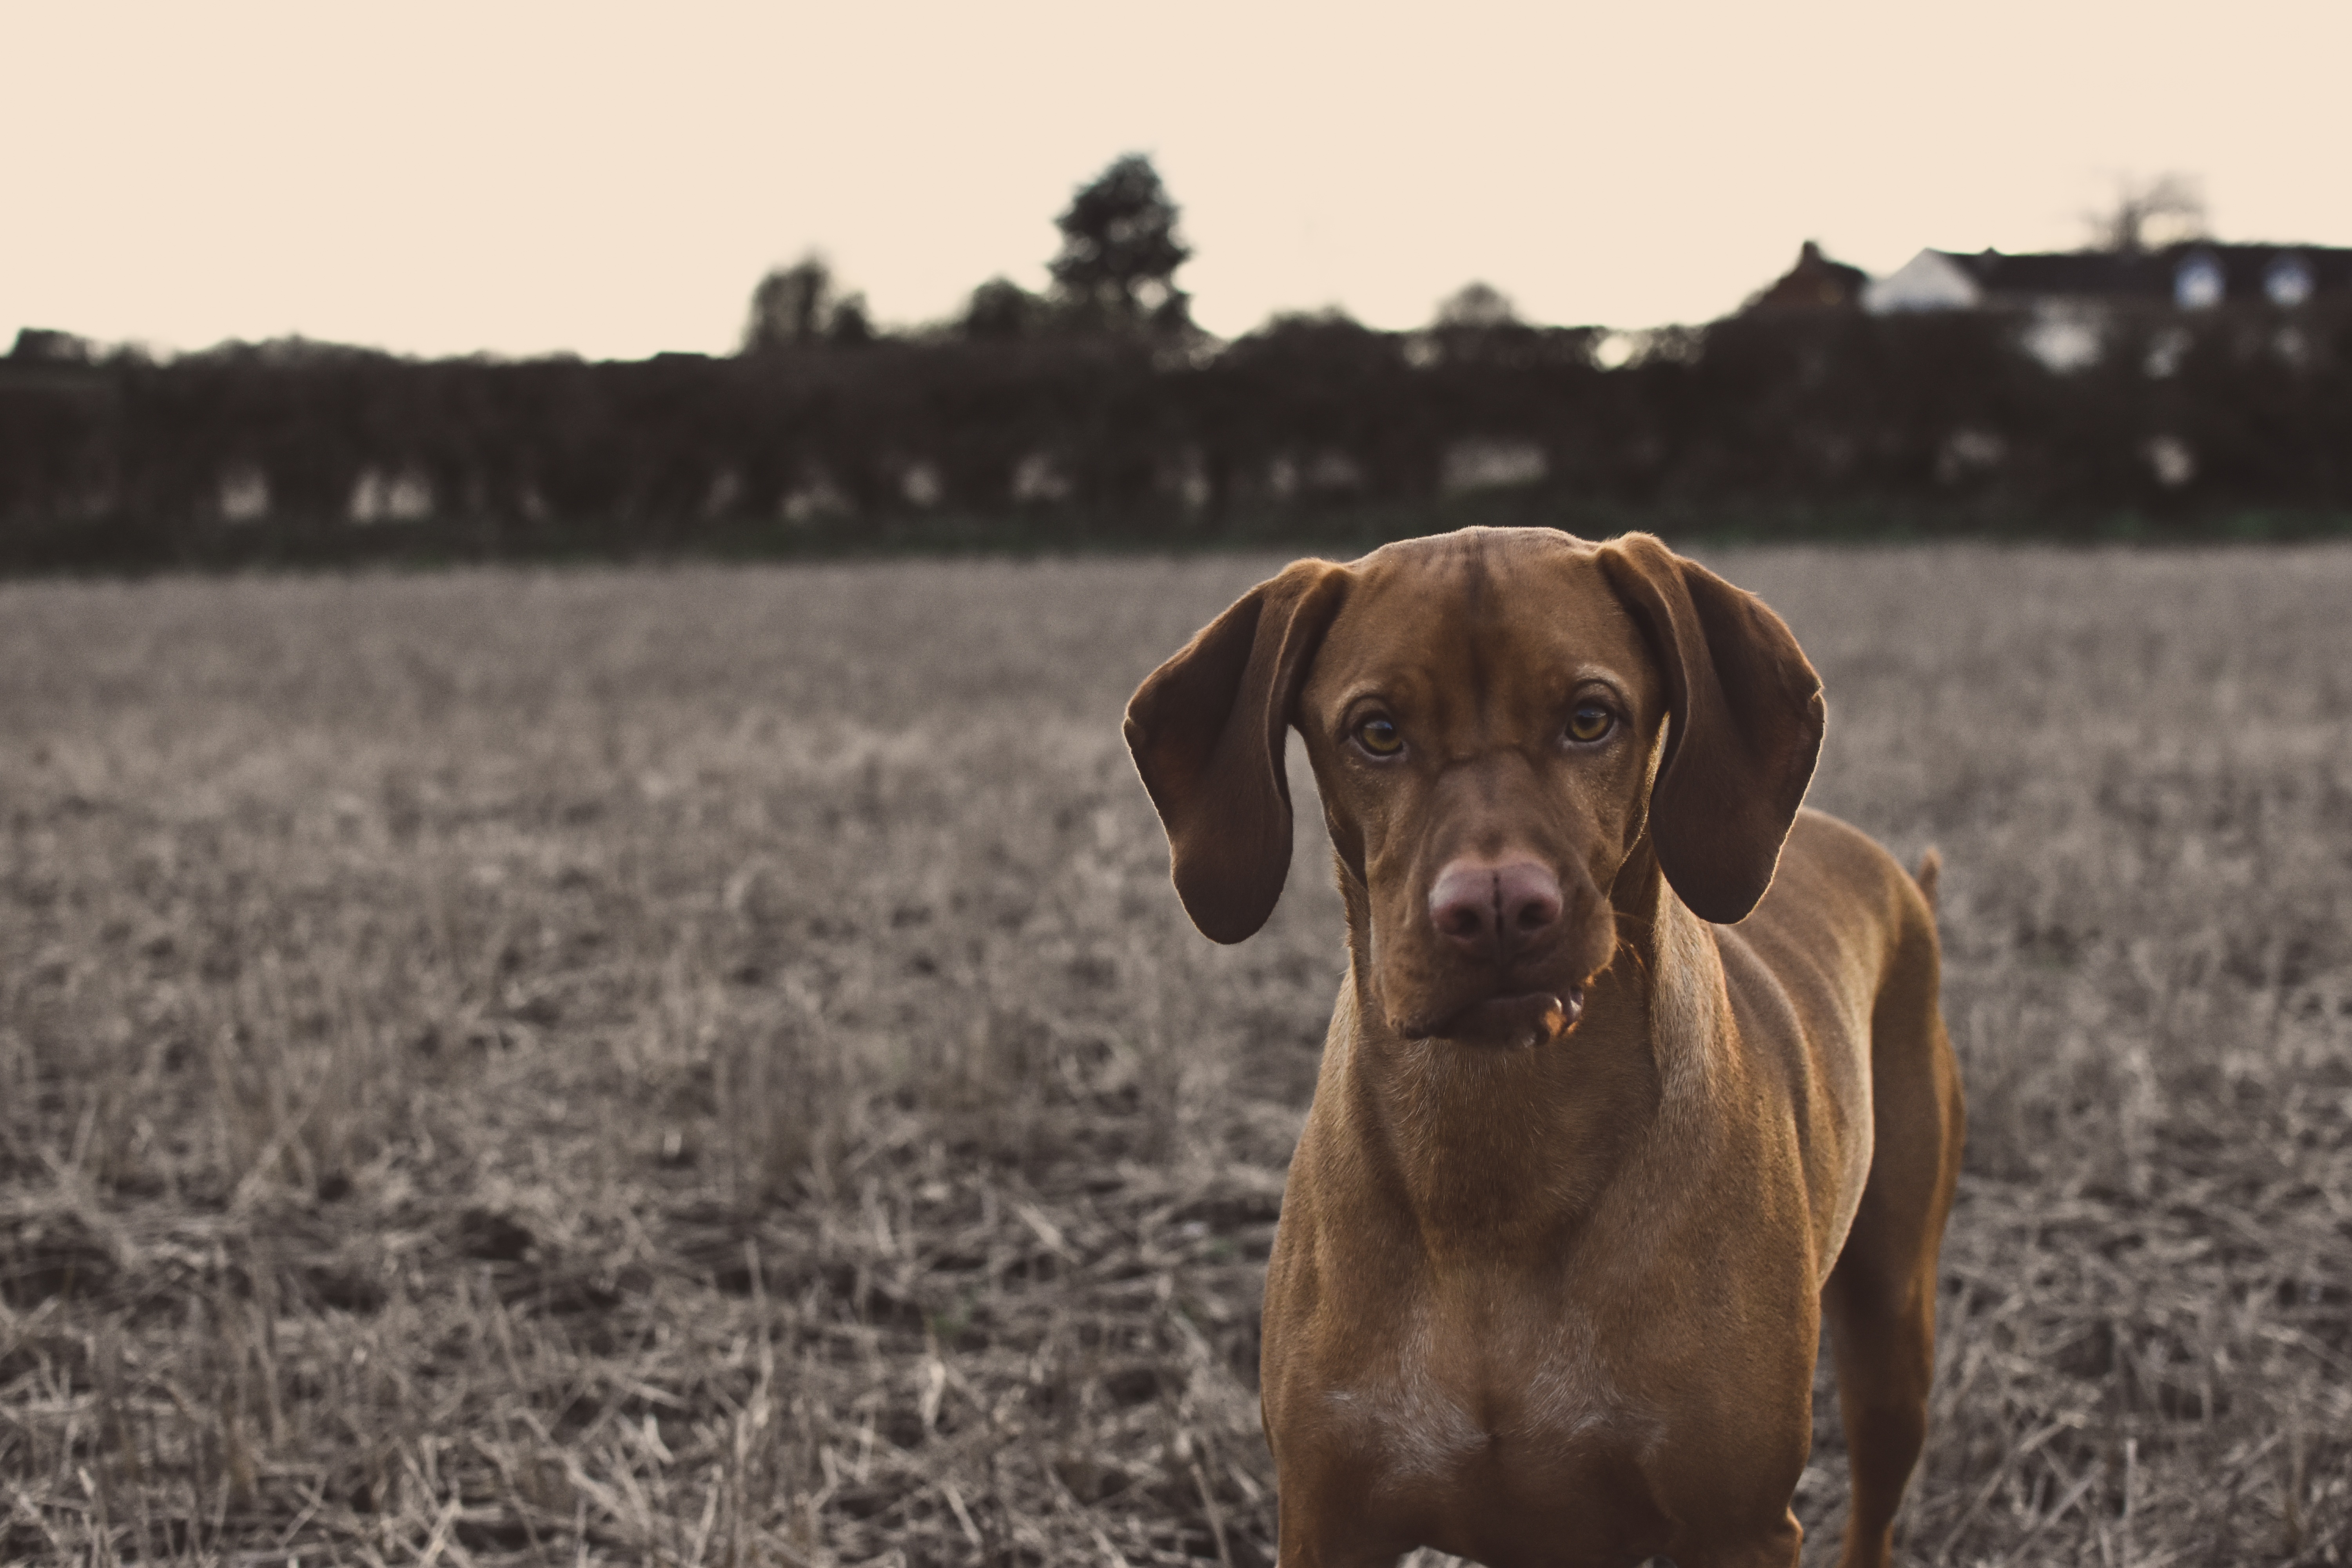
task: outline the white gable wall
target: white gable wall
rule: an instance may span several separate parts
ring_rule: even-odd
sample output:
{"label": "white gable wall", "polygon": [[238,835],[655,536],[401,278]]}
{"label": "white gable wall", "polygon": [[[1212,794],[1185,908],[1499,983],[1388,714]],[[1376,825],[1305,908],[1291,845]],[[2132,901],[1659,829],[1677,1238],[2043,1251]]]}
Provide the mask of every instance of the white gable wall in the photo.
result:
{"label": "white gable wall", "polygon": [[1922,250],[1902,268],[1866,285],[1861,297],[1864,309],[1873,313],[1974,308],[1981,302],[1982,292],[1973,279],[1948,256],[1932,248]]}

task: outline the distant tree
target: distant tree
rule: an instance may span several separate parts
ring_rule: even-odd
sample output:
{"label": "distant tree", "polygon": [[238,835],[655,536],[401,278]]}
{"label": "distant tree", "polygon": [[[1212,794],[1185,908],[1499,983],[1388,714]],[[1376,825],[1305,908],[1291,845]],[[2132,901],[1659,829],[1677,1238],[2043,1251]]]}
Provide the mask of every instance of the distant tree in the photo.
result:
{"label": "distant tree", "polygon": [[2140,181],[2127,176],[2119,181],[2114,201],[2109,206],[2085,214],[2095,249],[2131,254],[2175,242],[2206,237],[2209,232],[2207,209],[2198,183],[2192,176],[2167,172]]}
{"label": "distant tree", "polygon": [[89,340],[68,331],[34,327],[22,327],[19,331],[8,357],[15,361],[58,363],[91,363],[99,358],[97,346]]}
{"label": "distant tree", "polygon": [[1514,304],[1504,293],[1484,281],[1470,281],[1437,305],[1434,324],[1442,328],[1486,328],[1517,324],[1520,319]]}
{"label": "distant tree", "polygon": [[1034,335],[1045,324],[1051,309],[1048,302],[1000,275],[974,289],[958,328],[964,337],[974,341],[995,342],[1013,341]]}
{"label": "distant tree", "polygon": [[865,295],[861,290],[845,295],[833,305],[824,327],[824,335],[830,342],[853,346],[871,342],[878,334],[872,322]]}
{"label": "distant tree", "polygon": [[1092,182],[1076,192],[1068,209],[1056,221],[1064,237],[1061,252],[1049,265],[1058,296],[1081,322],[1099,328],[1181,331],[1190,329],[1189,297],[1173,284],[1173,273],[1193,254],[1176,231],[1180,213],[1148,156],[1129,153],[1114,161]]}
{"label": "distant tree", "polygon": [[822,257],[813,252],[793,266],[771,270],[755,288],[743,341],[746,353],[816,341],[830,304],[832,279],[829,267]]}
{"label": "distant tree", "polygon": [[771,270],[754,289],[742,345],[745,353],[757,353],[825,341],[854,345],[869,342],[877,335],[863,293],[836,294],[836,281],[825,258],[814,251],[791,266]]}

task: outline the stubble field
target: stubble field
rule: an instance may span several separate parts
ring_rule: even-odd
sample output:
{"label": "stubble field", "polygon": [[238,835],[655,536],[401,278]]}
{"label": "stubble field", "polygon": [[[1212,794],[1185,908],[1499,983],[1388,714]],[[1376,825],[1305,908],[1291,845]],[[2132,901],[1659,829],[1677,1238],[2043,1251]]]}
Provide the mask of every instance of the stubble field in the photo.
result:
{"label": "stubble field", "polygon": [[[252,1563],[1267,1563],[1275,1499],[1253,1392],[1261,1270],[1340,963],[1339,913],[1309,809],[1284,906],[1250,945],[1215,950],[1185,925],[1116,722],[1134,681],[1276,560],[613,571],[0,586],[0,1560]],[[2095,553],[1954,549],[1720,551],[1710,562],[1780,608],[1827,679],[1832,725],[1811,798],[1912,856],[1942,847],[1948,1016],[1972,1096],[1973,1139],[1946,1248],[1936,1424],[1900,1536],[1913,1563],[2344,1562],[2352,1537],[2352,551]],[[1800,1501],[1812,1562],[1835,1546],[1843,1458],[1826,1394]]]}

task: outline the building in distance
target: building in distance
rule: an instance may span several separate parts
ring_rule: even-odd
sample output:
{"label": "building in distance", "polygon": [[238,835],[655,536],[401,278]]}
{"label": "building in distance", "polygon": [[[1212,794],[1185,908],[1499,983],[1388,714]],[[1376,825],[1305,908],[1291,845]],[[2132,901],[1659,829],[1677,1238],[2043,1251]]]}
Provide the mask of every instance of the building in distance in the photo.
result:
{"label": "building in distance", "polygon": [[1774,310],[1792,309],[1849,308],[1859,305],[1871,280],[1862,268],[1829,258],[1815,241],[1806,240],[1792,268],[1746,301],[1743,310]]}
{"label": "building in distance", "polygon": [[2193,239],[2145,250],[2011,254],[1990,248],[1971,254],[1925,248],[1901,268],[1864,286],[1859,303],[1873,313],[1981,309],[2146,305],[2197,310],[2224,304],[2262,304],[2288,309],[2327,298],[2352,298],[2352,249],[2298,244],[2244,244]]}

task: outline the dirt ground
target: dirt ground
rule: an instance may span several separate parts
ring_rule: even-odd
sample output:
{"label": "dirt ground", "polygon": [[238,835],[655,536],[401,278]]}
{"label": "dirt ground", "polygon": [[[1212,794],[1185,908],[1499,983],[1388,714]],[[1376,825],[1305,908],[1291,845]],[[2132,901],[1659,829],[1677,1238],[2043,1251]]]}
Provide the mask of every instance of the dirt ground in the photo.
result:
{"label": "dirt ground", "polygon": [[[1252,943],[1216,950],[1185,924],[1116,721],[1132,684],[1275,559],[444,574],[0,587],[0,1559],[257,1563],[1268,1563],[1275,1497],[1254,1399],[1261,1271],[1340,964],[1339,910],[1310,809],[1283,908]],[[1911,1563],[2344,1563],[2352,1537],[2352,548],[2128,554],[1941,548],[1721,551],[1710,562],[1780,608],[1827,678],[1832,726],[1811,799],[1911,856],[1941,847],[1948,1016],[1972,1096],[1973,1140],[1946,1249],[1935,1427],[1899,1535]],[[1844,1461],[1825,1383],[1799,1507],[1812,1563],[1834,1552]]]}

